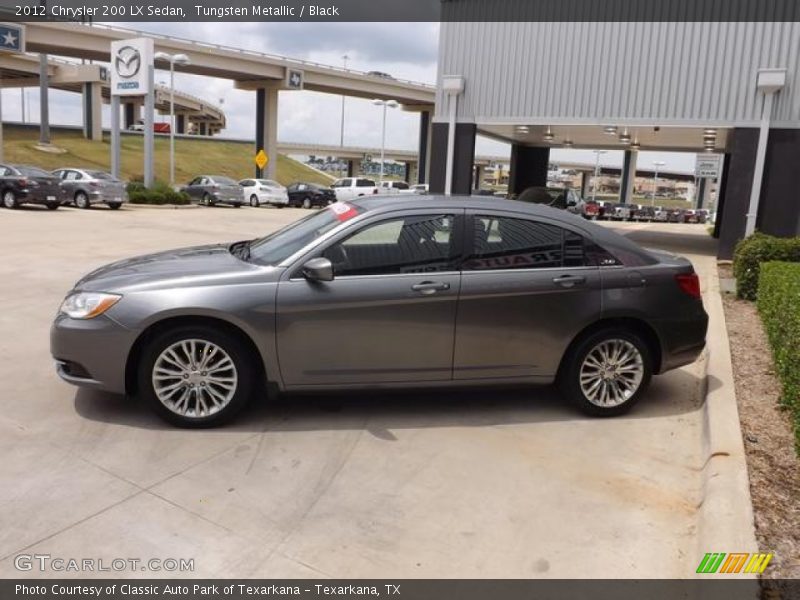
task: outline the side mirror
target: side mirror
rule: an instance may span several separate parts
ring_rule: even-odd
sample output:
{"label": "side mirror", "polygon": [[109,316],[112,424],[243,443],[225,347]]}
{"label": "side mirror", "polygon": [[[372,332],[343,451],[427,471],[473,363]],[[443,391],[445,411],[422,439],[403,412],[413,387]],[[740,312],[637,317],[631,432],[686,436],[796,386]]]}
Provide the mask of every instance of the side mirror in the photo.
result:
{"label": "side mirror", "polygon": [[333,266],[330,260],[322,257],[318,257],[310,260],[305,263],[302,268],[302,273],[305,278],[310,281],[316,281],[320,282],[327,281],[331,281],[334,279]]}

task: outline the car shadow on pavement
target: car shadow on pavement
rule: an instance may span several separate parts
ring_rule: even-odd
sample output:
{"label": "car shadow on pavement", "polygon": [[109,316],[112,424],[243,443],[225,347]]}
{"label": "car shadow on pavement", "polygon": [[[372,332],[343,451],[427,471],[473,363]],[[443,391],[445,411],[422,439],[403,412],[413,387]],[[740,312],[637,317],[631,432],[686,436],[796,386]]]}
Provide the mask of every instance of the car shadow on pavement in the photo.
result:
{"label": "car shadow on pavement", "polygon": [[[391,429],[404,429],[462,427],[478,427],[592,419],[577,410],[561,398],[553,386],[542,387],[473,389],[467,390],[382,391],[281,395],[274,399],[251,402],[226,429],[245,431],[327,431],[357,429],[369,431],[378,437],[390,436]],[[633,409],[620,419],[648,419],[678,416],[699,410],[704,400],[701,378],[684,369],[653,379],[647,393]],[[75,395],[75,410],[80,417],[93,421],[145,429],[174,429],[161,420],[137,399],[80,388]]]}

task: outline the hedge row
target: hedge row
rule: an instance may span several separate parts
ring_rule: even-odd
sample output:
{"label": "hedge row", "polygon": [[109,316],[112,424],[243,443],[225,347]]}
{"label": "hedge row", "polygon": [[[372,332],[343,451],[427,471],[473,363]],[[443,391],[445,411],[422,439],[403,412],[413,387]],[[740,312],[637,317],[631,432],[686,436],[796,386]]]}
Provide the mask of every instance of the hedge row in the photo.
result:
{"label": "hedge row", "polygon": [[800,262],[800,237],[788,238],[779,238],[757,232],[752,235],[739,241],[734,252],[734,277],[736,278],[737,294],[739,298],[750,300],[756,300],[758,292],[760,264],[770,261]]}
{"label": "hedge row", "polygon": [[150,188],[145,187],[143,183],[139,181],[131,181],[127,187],[128,198],[131,203],[138,204],[155,204],[159,205],[166,204],[183,205],[190,204],[190,198],[186,193],[176,191],[167,184],[156,180]]}
{"label": "hedge row", "polygon": [[758,309],[763,321],[772,351],[776,370],[782,385],[782,394],[781,403],[793,413],[794,426],[797,452],[800,453],[800,263],[768,262],[761,265],[758,287]]}

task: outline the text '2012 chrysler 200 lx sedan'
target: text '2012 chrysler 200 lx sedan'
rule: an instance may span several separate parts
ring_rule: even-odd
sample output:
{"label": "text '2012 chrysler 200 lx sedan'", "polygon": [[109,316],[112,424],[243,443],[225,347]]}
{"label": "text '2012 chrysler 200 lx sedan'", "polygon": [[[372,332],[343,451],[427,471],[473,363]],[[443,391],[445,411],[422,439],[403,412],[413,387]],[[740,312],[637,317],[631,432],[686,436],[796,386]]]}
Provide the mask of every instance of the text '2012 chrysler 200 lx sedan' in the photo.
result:
{"label": "text '2012 chrysler 200 lx sedan'", "polygon": [[60,376],[69,382],[112,392],[141,394],[164,419],[181,426],[211,426],[229,419],[267,382],[282,391],[558,383],[565,396],[591,415],[612,416],[628,410],[644,393],[651,376],[694,361],[704,347],[707,321],[694,268],[685,258],[641,248],[620,235],[555,208],[474,197],[396,196],[338,202],[261,239],[183,249],[125,260],[100,268],[79,281],[65,299],[51,330],[51,349]]}

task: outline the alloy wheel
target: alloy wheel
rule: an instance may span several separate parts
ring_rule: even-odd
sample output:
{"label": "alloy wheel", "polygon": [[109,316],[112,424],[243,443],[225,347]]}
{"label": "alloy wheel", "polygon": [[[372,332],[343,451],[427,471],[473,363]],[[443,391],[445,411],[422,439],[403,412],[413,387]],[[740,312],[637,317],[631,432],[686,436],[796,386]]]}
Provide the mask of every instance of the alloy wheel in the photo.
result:
{"label": "alloy wheel", "polygon": [[627,340],[618,338],[604,340],[592,348],[585,356],[579,372],[581,390],[588,401],[597,406],[604,407],[615,407],[627,402],[638,390],[644,376],[644,363],[641,353],[634,344]]}
{"label": "alloy wheel", "polygon": [[174,413],[183,417],[194,418],[208,417],[224,409],[233,399],[238,387],[238,375],[236,367],[230,355],[221,347],[209,341],[200,339],[185,339],[172,344],[162,351],[155,361],[152,372],[152,385],[157,398],[168,409]]}
{"label": "alloy wheel", "polygon": [[6,191],[3,195],[3,205],[7,208],[11,209],[16,207],[16,199],[14,193],[11,191]]}

